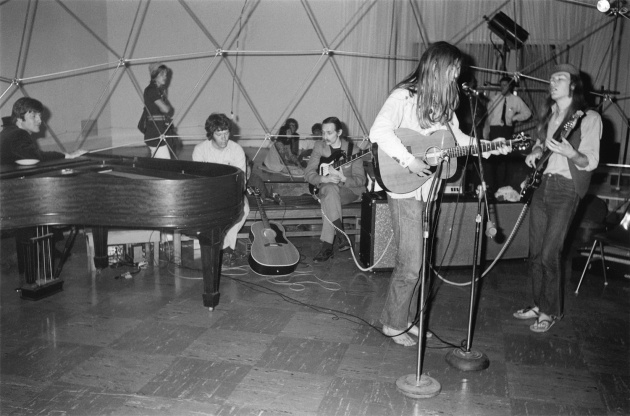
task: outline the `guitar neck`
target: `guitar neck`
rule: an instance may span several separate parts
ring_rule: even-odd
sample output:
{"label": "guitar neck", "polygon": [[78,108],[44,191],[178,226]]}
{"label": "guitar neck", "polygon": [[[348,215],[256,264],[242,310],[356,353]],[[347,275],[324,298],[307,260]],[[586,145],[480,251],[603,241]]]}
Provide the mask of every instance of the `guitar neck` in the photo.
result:
{"label": "guitar neck", "polygon": [[371,149],[366,149],[361,151],[350,156],[347,160],[334,162],[334,163],[331,168],[337,169],[348,164],[349,164],[371,152]]}
{"label": "guitar neck", "polygon": [[[566,140],[575,127],[577,123],[585,114],[580,110],[578,110],[565,125],[562,129],[558,129],[553,135],[553,139],[560,142],[564,139]],[[546,167],[547,160],[549,159],[553,152],[546,148],[540,158],[536,164],[535,170],[539,171]],[[557,134],[559,130],[561,134]]]}
{"label": "guitar neck", "polygon": [[[477,154],[477,145],[471,145],[467,146],[460,146],[444,149],[440,152],[450,157],[460,157],[465,156],[470,154],[475,155]],[[507,146],[511,147],[514,142],[520,142],[520,139],[511,139],[504,142],[499,142],[481,143],[482,153],[491,151],[499,149],[500,147]]]}
{"label": "guitar neck", "polygon": [[254,194],[261,218],[261,222],[262,222],[265,229],[271,228],[270,227],[269,221],[266,215],[266,213],[263,207],[262,199],[261,199],[260,195],[256,194]]}

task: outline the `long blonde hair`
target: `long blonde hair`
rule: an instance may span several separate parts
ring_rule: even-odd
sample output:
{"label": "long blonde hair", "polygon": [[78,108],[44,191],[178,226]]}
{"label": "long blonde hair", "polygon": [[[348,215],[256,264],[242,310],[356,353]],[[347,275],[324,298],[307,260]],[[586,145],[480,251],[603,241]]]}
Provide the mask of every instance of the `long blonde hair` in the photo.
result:
{"label": "long blonde hair", "polygon": [[454,112],[459,105],[459,93],[456,80],[452,78],[452,72],[461,65],[462,55],[458,48],[444,41],[440,41],[433,44],[424,52],[415,71],[397,84],[395,88],[402,88],[407,89],[413,94],[417,94],[417,114],[420,126],[424,128],[428,128],[437,123],[445,124],[452,119]]}

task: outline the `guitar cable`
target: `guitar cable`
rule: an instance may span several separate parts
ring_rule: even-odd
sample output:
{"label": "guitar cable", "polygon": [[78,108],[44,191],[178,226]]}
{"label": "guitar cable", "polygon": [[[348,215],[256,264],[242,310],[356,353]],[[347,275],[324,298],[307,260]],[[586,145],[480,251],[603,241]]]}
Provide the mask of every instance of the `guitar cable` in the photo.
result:
{"label": "guitar cable", "polygon": [[370,271],[374,269],[380,262],[386,254],[394,236],[393,232],[388,242],[380,256],[377,260],[372,266],[365,268],[360,265],[357,260],[351,240],[347,233],[343,230],[337,227],[326,215],[322,208],[321,210],[323,218],[331,224],[335,230],[342,234],[347,240],[349,244],[352,255],[353,260],[358,269],[362,271]]}
{"label": "guitar cable", "polygon": [[[529,207],[529,202],[523,206],[523,207],[519,216],[510,234],[491,264],[483,271],[480,277],[475,279],[475,282],[477,282],[484,277],[493,269],[496,264],[502,257],[506,250],[508,249],[520,227],[525,217],[525,215]],[[437,271],[431,266],[432,269],[438,278],[444,282],[451,285],[464,287],[469,285],[472,283],[470,281],[465,283],[459,283],[451,281],[445,278]]]}

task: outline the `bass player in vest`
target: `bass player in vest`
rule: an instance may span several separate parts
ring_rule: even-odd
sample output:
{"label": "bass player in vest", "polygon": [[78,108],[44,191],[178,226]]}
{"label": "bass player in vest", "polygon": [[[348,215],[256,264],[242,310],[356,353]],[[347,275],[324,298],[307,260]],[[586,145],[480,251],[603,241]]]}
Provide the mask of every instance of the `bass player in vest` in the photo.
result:
{"label": "bass player in vest", "polygon": [[[579,202],[587,192],[593,170],[598,166],[602,123],[600,115],[594,111],[587,109],[584,87],[577,68],[569,64],[560,64],[555,67],[550,78],[550,94],[541,113],[537,142],[524,162],[542,175],[531,197],[529,235],[529,262],[528,269],[533,305],[517,311],[513,314],[515,318],[525,320],[536,319],[530,328],[533,332],[541,333],[546,332],[563,316],[563,290],[562,255],[565,239]],[[525,181],[523,192],[533,182]],[[537,174],[533,172],[529,179]]]}

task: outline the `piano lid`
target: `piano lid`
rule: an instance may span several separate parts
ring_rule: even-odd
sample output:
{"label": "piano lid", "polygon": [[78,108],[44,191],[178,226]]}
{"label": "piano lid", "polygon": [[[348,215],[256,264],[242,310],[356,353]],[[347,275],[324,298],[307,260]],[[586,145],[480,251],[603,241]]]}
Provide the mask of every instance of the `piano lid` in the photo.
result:
{"label": "piano lid", "polygon": [[117,156],[90,156],[75,159],[52,161],[30,166],[3,167],[0,171],[0,228],[13,228],[47,224],[68,224],[142,228],[176,228],[184,230],[195,231],[235,222],[242,211],[244,186],[244,172],[233,166],[185,161]]}

